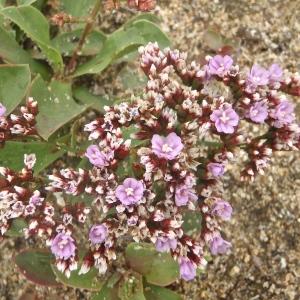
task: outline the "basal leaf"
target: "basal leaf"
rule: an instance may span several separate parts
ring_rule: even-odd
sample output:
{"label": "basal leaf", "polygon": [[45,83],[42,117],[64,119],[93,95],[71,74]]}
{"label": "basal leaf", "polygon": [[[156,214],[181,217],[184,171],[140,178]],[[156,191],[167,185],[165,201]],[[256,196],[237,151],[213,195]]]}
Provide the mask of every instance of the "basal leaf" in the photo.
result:
{"label": "basal leaf", "polygon": [[82,113],[88,106],[77,104],[72,97],[71,86],[69,83],[61,82],[53,80],[48,86],[39,76],[33,81],[30,94],[38,102],[39,108],[39,113],[37,117],[37,128],[38,132],[43,138],[47,140],[52,134],[64,125]]}
{"label": "basal leaf", "polygon": [[168,285],[172,283],[177,279],[179,274],[179,270],[178,263],[176,263],[169,253],[161,253],[157,252],[153,245],[145,243],[130,243],[126,249],[125,256],[127,262],[133,270],[145,276],[148,282],[160,286],[164,286]]}
{"label": "basal leaf", "polygon": [[75,0],[60,0],[60,10],[75,17],[77,17],[88,16],[95,4],[96,0],[79,0],[81,1]]}
{"label": "basal leaf", "polygon": [[118,294],[120,299],[123,300],[146,300],[143,291],[143,284],[142,275],[135,273],[136,274],[131,274],[127,277],[126,278],[124,277],[122,281],[119,284],[119,289]]}
{"label": "basal leaf", "polygon": [[30,84],[31,78],[30,70],[28,65],[0,65],[0,101],[5,105],[7,109],[7,113],[9,113],[16,108],[25,96],[27,91]]}
{"label": "basal leaf", "polygon": [[162,47],[169,45],[169,40],[166,35],[162,32],[156,24],[146,20],[138,20],[128,25],[126,24],[120,29],[108,36],[101,50],[94,58],[79,66],[73,76],[78,76],[89,73],[92,74],[101,72],[118,59],[137,50],[137,48],[141,45],[147,44],[149,42],[153,42],[157,41]]}
{"label": "basal leaf", "polygon": [[55,276],[51,268],[51,262],[53,258],[51,254],[44,250],[31,249],[27,249],[18,254],[15,258],[15,262],[18,267],[23,275],[29,280],[37,284],[47,286],[57,286],[61,285],[57,281]]}
{"label": "basal leaf", "polygon": [[44,16],[39,10],[32,6],[24,6],[14,7],[10,6],[1,10],[1,13],[15,23],[39,46],[44,54],[52,65],[55,71],[62,70],[63,66],[62,58],[60,54],[51,44],[49,34],[49,25],[47,20]]}
{"label": "basal leaf", "polygon": [[12,223],[9,229],[5,233],[6,236],[11,237],[19,237],[23,236],[23,230],[27,225],[26,221],[24,219],[20,218],[15,218],[17,219],[13,219]]}
{"label": "basal leaf", "polygon": [[[52,41],[52,45],[57,49],[65,56],[71,56],[76,47],[84,29],[76,29],[76,30],[69,32],[62,33],[56,36]],[[82,51],[78,54],[83,56],[96,55],[100,51],[106,38],[106,35],[100,31],[93,30],[88,36],[83,46]]]}
{"label": "basal leaf", "polygon": [[8,141],[2,149],[0,149],[0,158],[1,166],[9,167],[14,170],[21,170],[24,166],[24,154],[29,154],[33,153],[36,154],[37,160],[36,164],[34,168],[35,173],[39,173],[65,153],[65,151],[58,149],[53,143],[41,142],[26,142],[12,141]]}
{"label": "basal leaf", "polygon": [[104,106],[107,106],[112,105],[113,102],[108,99],[107,97],[103,96],[97,96],[92,94],[86,87],[82,86],[78,86],[73,89],[73,94],[75,99],[76,99],[81,103],[90,106],[94,109],[98,111],[103,113],[104,111]]}
{"label": "basal leaf", "polygon": [[182,300],[182,297],[173,291],[166,288],[165,288],[147,283],[145,283],[144,289],[144,293],[146,300]]}
{"label": "basal leaf", "polygon": [[123,300],[118,297],[118,287],[116,286],[109,286],[109,285],[107,282],[101,289],[99,293],[93,295],[91,299],[92,300]]}
{"label": "basal leaf", "polygon": [[99,291],[101,288],[103,284],[97,277],[98,272],[96,268],[91,269],[88,273],[80,275],[78,274],[79,270],[72,271],[71,274],[70,278],[68,278],[54,266],[52,264],[52,269],[58,280],[65,285],[72,287],[77,288],[95,291]]}
{"label": "basal leaf", "polygon": [[38,0],[17,0],[17,4],[20,5],[30,5]]}
{"label": "basal leaf", "polygon": [[49,71],[46,65],[42,64],[42,63],[35,60],[31,57],[29,53],[22,49],[11,34],[9,34],[8,30],[0,25],[0,55],[3,60],[8,63],[15,64],[29,64],[32,73],[38,73],[45,79],[49,79]]}

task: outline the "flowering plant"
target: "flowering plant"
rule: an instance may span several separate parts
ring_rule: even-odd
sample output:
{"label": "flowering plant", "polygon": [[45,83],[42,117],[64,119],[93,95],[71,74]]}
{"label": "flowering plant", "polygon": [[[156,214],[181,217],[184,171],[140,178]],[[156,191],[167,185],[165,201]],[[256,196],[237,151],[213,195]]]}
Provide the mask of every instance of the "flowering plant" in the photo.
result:
{"label": "flowering plant", "polygon": [[[300,149],[300,128],[295,118],[294,105],[285,95],[299,96],[300,79],[298,74],[284,73],[278,64],[273,64],[267,69],[255,64],[248,73],[241,69],[228,54],[207,57],[206,64],[188,63],[186,54],[167,48],[162,51],[155,42],[139,49],[141,67],[148,79],[144,92],[128,101],[105,107],[105,113],[99,115],[84,126],[84,131],[88,133],[89,144],[81,156],[85,157],[78,167],[55,168],[46,182],[35,176],[33,169],[36,159],[34,153],[24,156],[24,167],[20,173],[1,166],[0,197],[0,225],[2,235],[11,232],[17,220],[23,220],[22,232],[26,238],[39,237],[51,251],[52,255],[47,254],[54,273],[44,281],[55,285],[52,275],[63,283],[93,290],[102,290],[92,299],[151,299],[165,293],[171,299],[181,299],[172,292],[161,288],[174,282],[180,277],[184,280],[194,280],[198,270],[205,268],[209,253],[215,255],[227,253],[231,248],[231,243],[225,239],[222,230],[225,222],[230,220],[233,210],[229,202],[224,199],[222,180],[228,168],[242,151],[247,157],[241,168],[241,180],[253,180],[256,174],[264,174],[274,152]],[[14,125],[7,125],[19,120],[17,133],[36,133],[31,127],[37,110],[35,102],[30,98],[26,107],[21,108],[22,118],[12,115],[4,116],[5,108],[1,106],[1,132],[15,133]],[[20,254],[17,258],[18,265],[28,273],[28,267],[18,261],[33,254],[29,251]],[[3,142],[10,135],[4,134]],[[101,277],[95,281],[97,272]]]}

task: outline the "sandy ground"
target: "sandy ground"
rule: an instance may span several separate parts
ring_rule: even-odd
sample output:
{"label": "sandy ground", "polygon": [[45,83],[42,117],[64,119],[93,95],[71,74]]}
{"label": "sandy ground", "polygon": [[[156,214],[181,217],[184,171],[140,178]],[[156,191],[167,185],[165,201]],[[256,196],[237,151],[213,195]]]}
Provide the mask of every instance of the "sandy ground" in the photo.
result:
{"label": "sandy ground", "polygon": [[[234,218],[225,228],[226,237],[233,243],[232,254],[214,259],[210,264],[206,273],[195,282],[181,284],[180,291],[187,300],[216,300],[220,299],[233,300],[300,300],[300,226],[300,166],[299,153],[283,153],[276,156],[265,177],[258,177],[254,183],[239,183],[238,163],[232,167],[226,180],[227,196],[234,208]],[[240,39],[241,45],[237,58],[239,63],[251,66],[253,62],[268,64],[275,61],[292,70],[299,70],[300,42],[300,2],[296,0],[284,1],[279,0],[237,1],[225,0],[221,1],[193,0],[159,1],[157,13],[163,20],[163,27],[170,37],[175,47],[188,52],[191,59],[197,59],[209,50],[203,41],[203,33],[208,28],[215,26],[227,37]],[[16,300],[24,289],[37,289],[26,282],[18,273],[11,261],[14,251],[20,247],[20,241],[6,241],[0,245],[1,272],[0,277],[0,300]],[[87,295],[67,288],[54,290],[39,289],[43,299],[87,299]],[[123,17],[117,14],[108,18],[109,22],[120,23]],[[21,298],[25,300],[38,298]]]}

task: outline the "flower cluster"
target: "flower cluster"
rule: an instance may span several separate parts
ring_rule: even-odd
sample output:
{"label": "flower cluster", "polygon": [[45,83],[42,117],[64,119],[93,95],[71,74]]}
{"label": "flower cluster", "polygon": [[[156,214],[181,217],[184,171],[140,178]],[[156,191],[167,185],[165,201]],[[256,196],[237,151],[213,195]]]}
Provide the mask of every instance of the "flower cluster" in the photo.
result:
{"label": "flower cluster", "polygon": [[[57,268],[69,276],[72,270],[78,268],[78,244],[76,227],[89,223],[86,235],[87,251],[79,271],[86,274],[93,265],[103,275],[117,257],[117,252],[126,241],[151,242],[159,252],[169,252],[179,265],[181,277],[185,280],[192,280],[196,275],[197,268],[202,268],[206,265],[205,252],[210,251],[212,255],[225,254],[230,250],[232,244],[224,239],[223,223],[231,219],[232,208],[228,201],[224,200],[222,180],[230,163],[243,151],[248,156],[240,175],[242,179],[253,179],[256,174],[263,174],[274,152],[280,150],[298,150],[300,146],[300,128],[295,119],[294,106],[286,95],[296,95],[300,85],[299,75],[286,74],[276,63],[266,69],[255,64],[249,72],[242,72],[229,55],[208,57],[206,64],[201,66],[195,62],[188,64],[186,55],[177,50],[166,49],[162,51],[155,42],[140,48],[141,66],[148,79],[144,92],[141,96],[132,97],[131,101],[105,107],[105,113],[83,127],[91,143],[83,156],[91,163],[88,168],[55,170],[49,177],[50,182],[46,188],[30,191],[16,183],[22,175],[32,181],[32,173],[26,158],[24,171],[19,175],[5,168],[0,169],[6,184],[1,184],[1,222],[2,234],[9,226],[11,218],[25,216],[30,224],[25,231],[27,236],[35,232],[44,237],[56,259]],[[183,226],[190,210],[201,218],[201,230],[195,235],[188,235]],[[76,197],[80,200],[63,205],[61,210],[44,200],[47,194],[62,198]],[[80,201],[81,197],[92,201]],[[251,130],[255,125],[258,130]]]}
{"label": "flower cluster", "polygon": [[[146,12],[154,9],[156,5],[156,0],[127,0],[127,4],[129,8],[132,8],[136,10]],[[104,4],[106,9],[119,9],[120,5],[120,0],[105,0]]]}
{"label": "flower cluster", "polygon": [[25,106],[21,106],[20,110],[20,114],[17,115],[12,113],[6,116],[6,110],[5,106],[0,103],[0,148],[4,145],[5,141],[15,138],[17,136],[25,136],[36,135],[36,131],[35,127],[36,121],[35,119],[38,112],[37,102],[30,98],[29,98]]}

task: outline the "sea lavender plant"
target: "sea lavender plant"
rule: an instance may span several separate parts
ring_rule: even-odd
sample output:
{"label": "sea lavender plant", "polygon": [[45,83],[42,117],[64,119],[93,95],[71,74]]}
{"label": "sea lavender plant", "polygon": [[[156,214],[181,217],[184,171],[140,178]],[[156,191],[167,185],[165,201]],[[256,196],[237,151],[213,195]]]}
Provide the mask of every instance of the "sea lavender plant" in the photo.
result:
{"label": "sea lavender plant", "polygon": [[[56,268],[68,277],[77,269],[83,275],[95,267],[101,275],[121,269],[119,257],[125,246],[134,240],[138,248],[129,248],[125,255],[129,267],[145,276],[149,282],[156,282],[149,274],[147,248],[151,242],[159,253],[171,255],[178,265],[181,278],[185,280],[194,280],[198,269],[204,268],[207,262],[206,254],[225,254],[232,248],[231,243],[224,239],[223,229],[224,221],[229,221],[233,210],[229,202],[224,200],[223,180],[228,165],[236,159],[241,151],[248,156],[241,171],[241,180],[253,180],[256,174],[263,174],[270,163],[272,154],[277,151],[300,150],[300,128],[295,118],[294,106],[286,94],[299,96],[300,77],[296,74],[285,73],[274,63],[268,70],[256,64],[247,72],[241,69],[230,56],[207,57],[207,63],[201,66],[195,62],[188,64],[186,54],[168,48],[161,50],[156,43],[151,43],[140,49],[141,67],[148,79],[143,95],[135,96],[129,101],[105,107],[105,113],[85,125],[84,129],[91,144],[82,156],[87,158],[90,164],[85,168],[73,168],[55,169],[49,177],[47,186],[35,179],[32,169],[35,162],[34,154],[25,157],[25,167],[19,174],[2,166],[1,171],[0,199],[1,207],[0,221],[2,236],[9,229],[14,219],[22,217],[29,223],[23,230],[26,238],[37,235],[41,237],[54,255]],[[201,229],[194,235],[190,235],[184,228],[187,212],[194,212],[201,221]],[[93,200],[88,204],[83,200],[60,207],[49,200],[58,193],[66,199],[70,197],[82,199],[88,197]],[[250,129],[255,126],[260,127],[261,135],[256,135]],[[81,244],[85,250],[83,257],[80,253]],[[142,263],[139,259],[139,251],[143,252]],[[220,83],[227,97],[223,96]],[[172,283],[167,280],[162,285]]]}

